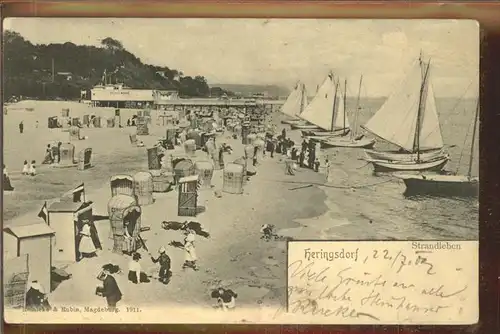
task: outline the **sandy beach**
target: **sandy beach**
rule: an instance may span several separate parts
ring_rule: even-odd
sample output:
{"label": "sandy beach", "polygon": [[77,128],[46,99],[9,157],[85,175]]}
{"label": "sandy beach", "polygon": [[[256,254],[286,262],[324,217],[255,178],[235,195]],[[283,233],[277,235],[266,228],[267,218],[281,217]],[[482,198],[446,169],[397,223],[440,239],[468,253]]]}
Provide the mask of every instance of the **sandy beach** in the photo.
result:
{"label": "sandy beach", "polygon": [[[172,261],[173,277],[167,287],[154,280],[147,284],[135,285],[127,281],[127,266],[130,258],[112,253],[112,240],[108,238],[110,226],[108,219],[95,222],[104,249],[96,257],[63,267],[73,278],[61,283],[48,297],[52,306],[76,305],[105,306],[105,301],[95,295],[96,277],[102,265],[111,262],[120,266],[124,272],[115,276],[124,296],[121,303],[146,306],[164,304],[211,306],[210,290],[220,285],[238,292],[238,303],[249,307],[276,306],[285,303],[286,241],[265,241],[260,238],[260,226],[266,223],[275,224],[278,234],[294,239],[375,240],[437,239],[451,237],[469,239],[477,239],[477,223],[467,225],[457,220],[463,212],[473,217],[478,210],[471,204],[447,201],[463,211],[446,209],[441,202],[403,200],[401,184],[388,178],[372,176],[370,168],[360,159],[362,151],[326,150],[323,154],[328,156],[333,163],[331,171],[335,180],[327,184],[323,169],[319,174],[307,169],[299,169],[295,176],[284,175],[284,162],[278,153],[273,159],[267,155],[257,168],[257,173],[246,185],[242,195],[223,194],[221,198],[214,197],[214,191],[222,189],[222,170],[214,171],[213,190],[203,190],[200,195],[206,210],[193,219],[200,222],[211,235],[208,239],[197,237],[196,246],[200,271],[182,270],[184,251],[166,245],[171,241],[182,241],[181,232],[161,229],[161,222],[165,220],[184,221],[189,218],[177,216],[177,191],[154,194],[156,203],[143,207],[142,225],[152,228],[141,234],[150,252],[156,256],[159,247],[165,246]],[[76,152],[85,147],[93,148],[93,168],[79,172],[75,168],[57,169],[46,166],[39,167],[39,174],[33,178],[22,177],[19,172],[25,159],[42,160],[45,145],[52,140],[67,141],[68,133],[57,129],[46,129],[46,118],[59,113],[62,108],[69,107],[77,113],[89,113],[89,108],[76,103],[36,102],[36,113],[12,108],[4,119],[5,139],[4,162],[9,170],[15,191],[9,194],[4,193],[4,225],[39,223],[38,212],[44,201],[53,200],[79,183],[84,182],[87,200],[94,201],[94,216],[107,216],[107,203],[111,196],[109,182],[110,177],[116,174],[132,174],[147,169],[146,148],[131,146],[128,136],[136,128],[83,128],[81,133],[89,138],[76,143]],[[225,161],[232,161],[244,154],[241,140],[233,140],[227,133],[217,138],[218,143],[226,142],[234,149],[233,154],[225,157]],[[164,135],[164,128],[155,125],[153,113],[153,123],[150,127],[150,136],[141,136],[147,147]],[[141,248],[143,269],[155,275],[158,269],[150,260],[147,251]],[[426,208],[444,224],[437,224],[418,218]],[[300,143],[300,131],[290,131],[287,126],[287,133],[296,143]],[[112,115],[112,111],[102,108],[91,108],[96,115]],[[25,133],[20,135],[16,125],[22,119],[25,124]],[[272,120],[281,131],[281,116],[276,113]],[[206,153],[198,151],[196,160],[205,160]],[[440,217],[435,214],[436,210],[444,211]],[[39,120],[39,128],[35,128],[35,121]]]}

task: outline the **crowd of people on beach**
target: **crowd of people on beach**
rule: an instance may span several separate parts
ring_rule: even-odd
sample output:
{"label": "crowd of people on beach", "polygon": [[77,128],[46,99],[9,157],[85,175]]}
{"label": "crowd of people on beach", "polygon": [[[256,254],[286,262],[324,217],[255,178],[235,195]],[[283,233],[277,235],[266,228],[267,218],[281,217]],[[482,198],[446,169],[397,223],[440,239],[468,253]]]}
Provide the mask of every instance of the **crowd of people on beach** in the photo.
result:
{"label": "crowd of people on beach", "polygon": [[[150,284],[154,279],[166,286],[170,283],[172,276],[171,259],[165,247],[161,246],[155,256],[143,245],[136,248],[133,244],[133,232],[124,227],[124,250],[129,251],[123,253],[130,255],[128,266],[127,279],[128,284]],[[292,139],[288,137],[284,128],[278,136],[276,126],[269,123],[266,131],[258,131],[263,135],[265,134],[262,156],[269,154],[271,158],[275,158],[275,153],[281,154],[282,158],[293,161],[298,166],[312,169],[318,173],[319,167],[319,161],[317,157],[318,144],[311,140],[309,141],[304,140],[301,145],[297,145]],[[104,297],[109,309],[114,309],[124,296],[114,275],[119,274],[122,269],[116,264],[108,263],[100,266],[101,271],[97,277],[103,283],[96,288],[96,295]],[[183,249],[185,256],[181,269],[198,271],[197,259],[195,243],[196,237],[196,232],[187,228],[184,232],[184,239],[177,247]],[[98,250],[92,239],[92,224],[85,221],[78,233],[80,237],[78,247],[79,261],[98,256]],[[215,136],[209,135],[203,148],[214,163],[224,166],[224,154],[232,151],[231,147],[225,143],[215,145]],[[212,291],[210,296],[218,301],[215,307],[227,311],[235,308],[237,294],[230,289],[219,287]],[[177,132],[172,140],[159,140],[158,145],[167,150],[172,149],[176,146],[185,144],[190,138],[188,130]],[[43,164],[52,164],[60,162],[61,147],[62,143],[47,144]],[[139,248],[144,248],[152,264],[158,265],[156,274],[152,274],[150,270],[144,270],[142,262],[144,253],[137,252]],[[266,241],[279,239],[274,229],[274,225],[266,224],[260,231]],[[23,169],[23,174],[36,175],[35,160],[29,165],[26,160]],[[253,163],[254,167],[259,163],[257,151],[261,148],[254,145]],[[167,164],[165,151],[163,154],[162,165]],[[39,308],[47,299],[39,298]],[[134,120],[127,120],[127,126],[132,126]],[[7,174],[4,164],[4,181]],[[251,132],[256,133],[257,129]]]}

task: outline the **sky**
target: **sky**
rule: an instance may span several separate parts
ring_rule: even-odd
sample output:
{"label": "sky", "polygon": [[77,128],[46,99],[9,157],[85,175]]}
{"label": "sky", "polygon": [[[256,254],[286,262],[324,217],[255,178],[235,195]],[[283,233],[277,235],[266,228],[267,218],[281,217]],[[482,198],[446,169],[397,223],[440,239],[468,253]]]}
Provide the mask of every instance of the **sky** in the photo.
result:
{"label": "sky", "polygon": [[275,84],[292,88],[298,80],[304,82],[311,96],[331,69],[342,81],[347,80],[348,95],[357,96],[361,74],[363,78],[361,96],[388,96],[400,83],[409,65],[417,59],[421,50],[426,58],[430,58],[432,69],[432,82],[437,97],[478,97],[479,83],[479,27],[476,21],[454,20],[349,20],[319,19],[194,19],[42,18],[9,18],[4,21],[4,29],[14,30],[33,43],[45,44],[71,42],[78,45],[100,45],[100,40],[108,36],[121,41],[125,48],[146,63],[177,69],[188,75],[204,75],[210,84]]}

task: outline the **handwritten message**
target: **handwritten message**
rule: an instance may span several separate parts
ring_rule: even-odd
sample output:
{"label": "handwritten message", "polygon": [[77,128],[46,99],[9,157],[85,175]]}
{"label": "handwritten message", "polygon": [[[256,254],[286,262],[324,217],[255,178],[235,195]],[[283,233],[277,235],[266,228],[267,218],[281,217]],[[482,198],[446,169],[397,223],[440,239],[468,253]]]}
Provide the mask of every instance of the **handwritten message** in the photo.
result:
{"label": "handwritten message", "polygon": [[471,324],[478,322],[478,241],[368,241],[345,242],[325,241],[293,241],[288,243],[288,283],[287,316],[293,315],[300,322],[330,324]]}

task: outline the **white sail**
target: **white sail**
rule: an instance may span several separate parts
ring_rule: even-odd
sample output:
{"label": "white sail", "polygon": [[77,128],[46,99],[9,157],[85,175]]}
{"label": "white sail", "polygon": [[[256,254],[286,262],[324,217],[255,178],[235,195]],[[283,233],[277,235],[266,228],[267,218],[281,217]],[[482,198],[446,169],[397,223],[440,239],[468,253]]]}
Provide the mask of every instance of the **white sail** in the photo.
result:
{"label": "white sail", "polygon": [[329,74],[318,90],[313,100],[311,101],[300,115],[301,118],[325,130],[330,131],[332,130],[333,111],[336,87],[333,78],[333,74]]}
{"label": "white sail", "polygon": [[424,97],[426,102],[422,103],[423,107],[421,111],[422,116],[419,143],[419,149],[422,151],[442,148],[444,145],[435,101],[435,97],[433,89],[432,82],[429,80],[431,72],[430,71],[431,69],[429,65],[427,76],[427,82],[425,95]]}
{"label": "white sail", "polygon": [[375,114],[363,127],[377,136],[410,152],[414,152],[415,135],[417,128],[417,120],[419,109],[423,112],[421,116],[421,126],[419,140],[419,146],[420,150],[425,150],[442,148],[443,144],[439,124],[432,85],[429,85],[430,79],[428,72],[427,76],[424,99],[420,107],[420,94],[422,82],[422,70],[419,60],[413,64],[409,73],[403,82],[396,91],[392,94]]}
{"label": "white sail", "polygon": [[290,94],[284,104],[282,105],[281,112],[291,117],[296,118],[296,114],[300,114],[301,110],[302,97],[303,93],[303,84],[299,83],[298,83],[295,88]]}
{"label": "white sail", "polygon": [[349,129],[350,127],[349,120],[347,116],[347,110],[345,110],[344,97],[345,92],[341,92],[340,86],[337,95],[337,101],[335,105],[334,120],[334,129]]}
{"label": "white sail", "polygon": [[307,90],[304,84],[302,84],[302,93],[301,108],[298,114],[295,114],[298,116],[304,111],[308,104],[308,101]]}

